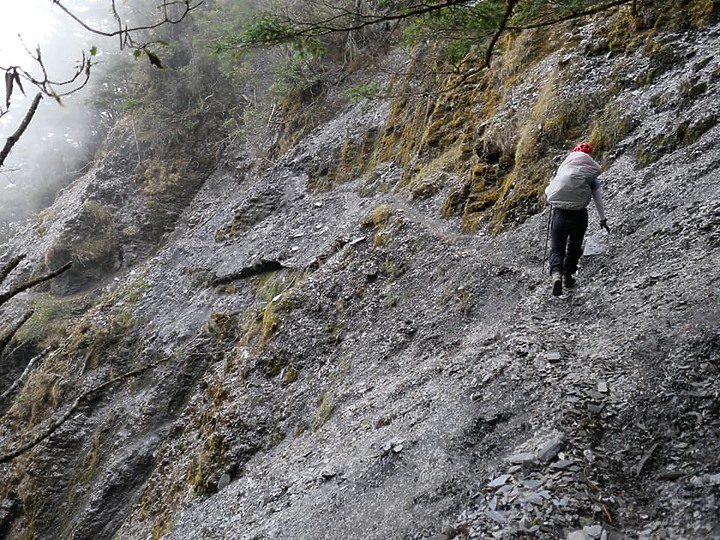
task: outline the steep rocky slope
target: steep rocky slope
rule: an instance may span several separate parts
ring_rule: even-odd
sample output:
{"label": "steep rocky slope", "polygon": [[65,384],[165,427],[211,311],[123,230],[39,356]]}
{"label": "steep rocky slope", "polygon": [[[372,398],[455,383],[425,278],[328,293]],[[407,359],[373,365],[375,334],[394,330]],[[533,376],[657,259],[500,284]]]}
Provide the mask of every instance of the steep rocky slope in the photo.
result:
{"label": "steep rocky slope", "polygon": [[[534,63],[526,74],[501,89],[490,121],[471,122],[487,109],[481,94],[446,100],[444,107],[472,107],[454,131],[430,114],[415,161],[393,152],[391,132],[413,123],[397,102],[348,105],[331,121],[317,128],[257,178],[246,165],[242,149],[230,150],[165,216],[162,230],[113,236],[113,250],[99,250],[107,265],[55,286],[57,309],[84,306],[59,349],[45,359],[5,415],[2,434],[8,446],[21,425],[41,430],[50,412],[66,410],[77,395],[119,377],[115,384],[92,391],[66,423],[35,449],[1,468],[5,482],[1,529],[8,538],[492,538],[624,538],[720,538],[720,423],[718,303],[720,203],[718,101],[720,26],[657,34],[651,48],[614,52],[600,42],[597,23],[576,29],[580,38]],[[523,145],[533,141],[542,171],[565,153],[544,113],[572,130],[583,126],[605,152],[604,188],[612,232],[607,236],[592,224],[588,240],[604,253],[584,258],[577,290],[560,298],[550,297],[542,261],[548,214],[531,195],[537,190]],[[132,225],[147,206],[143,190],[108,189],[125,177],[122,128],[116,130],[115,153],[57,200],[53,226],[17,237],[9,249],[29,251],[25,272],[49,262],[43,257],[60,240],[78,234],[78,213],[89,213],[115,231]],[[460,168],[436,151],[448,138],[470,148]],[[579,102],[596,123],[573,123],[558,107]],[[500,233],[490,208],[507,210],[499,221],[518,221]],[[499,179],[521,164],[515,176],[498,188]],[[479,198],[482,187],[495,193],[489,202]],[[78,292],[82,277],[96,284]],[[354,166],[343,177],[337,163]],[[119,250],[134,257],[104,257]]]}

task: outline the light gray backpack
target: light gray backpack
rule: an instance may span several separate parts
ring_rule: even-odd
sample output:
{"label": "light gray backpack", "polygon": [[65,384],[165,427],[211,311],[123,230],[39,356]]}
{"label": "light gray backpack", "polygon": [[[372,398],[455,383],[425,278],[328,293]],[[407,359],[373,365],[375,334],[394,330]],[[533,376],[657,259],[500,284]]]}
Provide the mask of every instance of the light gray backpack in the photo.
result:
{"label": "light gray backpack", "polygon": [[571,152],[561,165],[545,191],[546,198],[549,204],[556,208],[572,210],[580,210],[587,207],[592,197],[592,183],[602,172],[601,166],[597,163],[587,154],[583,152]]}

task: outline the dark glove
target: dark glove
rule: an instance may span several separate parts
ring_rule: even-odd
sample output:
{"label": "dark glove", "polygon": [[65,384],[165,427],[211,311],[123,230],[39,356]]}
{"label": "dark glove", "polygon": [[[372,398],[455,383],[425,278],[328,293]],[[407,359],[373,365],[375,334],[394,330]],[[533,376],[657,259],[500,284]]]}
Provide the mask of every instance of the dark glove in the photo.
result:
{"label": "dark glove", "polygon": [[599,221],[601,228],[606,230],[609,234],[610,230],[607,224],[607,219],[603,219]]}

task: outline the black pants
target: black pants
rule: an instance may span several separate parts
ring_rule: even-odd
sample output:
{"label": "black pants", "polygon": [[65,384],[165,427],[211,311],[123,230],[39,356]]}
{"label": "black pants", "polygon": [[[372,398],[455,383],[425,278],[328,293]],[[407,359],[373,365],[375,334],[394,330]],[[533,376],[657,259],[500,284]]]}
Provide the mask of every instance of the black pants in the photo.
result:
{"label": "black pants", "polygon": [[578,262],[583,252],[582,242],[588,225],[588,214],[586,209],[580,210],[574,210],[552,209],[551,248],[549,263],[551,273],[561,273],[565,275],[574,274],[577,270]]}

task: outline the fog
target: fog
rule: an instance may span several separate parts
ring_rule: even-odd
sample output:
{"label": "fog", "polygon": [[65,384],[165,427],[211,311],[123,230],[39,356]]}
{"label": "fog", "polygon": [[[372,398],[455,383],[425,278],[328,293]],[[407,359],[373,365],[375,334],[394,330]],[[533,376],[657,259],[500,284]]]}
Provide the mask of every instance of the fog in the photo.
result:
{"label": "fog", "polygon": [[[49,96],[44,97],[27,131],[14,147],[0,171],[0,242],[7,236],[11,222],[29,219],[53,202],[57,192],[86,171],[111,121],[103,107],[102,92],[108,90],[107,74],[121,62],[132,63],[132,51],[120,49],[118,38],[103,37],[87,31],[49,0],[0,0],[0,67],[4,71],[17,65],[39,79],[43,71],[32,57],[39,48],[49,79],[62,82],[73,75],[84,53],[88,57],[91,48],[96,48],[90,80],[86,87],[58,101]],[[0,118],[0,149],[21,123],[38,89],[28,81],[22,80],[25,96],[15,86],[7,113]],[[116,28],[111,9],[111,0],[64,0],[63,4],[93,27],[107,30]],[[59,95],[80,85],[53,86]],[[143,22],[148,22],[147,5],[156,3],[143,0],[146,12]],[[5,113],[5,89],[3,84],[1,107]],[[128,2],[118,3],[118,9],[131,9]]]}

